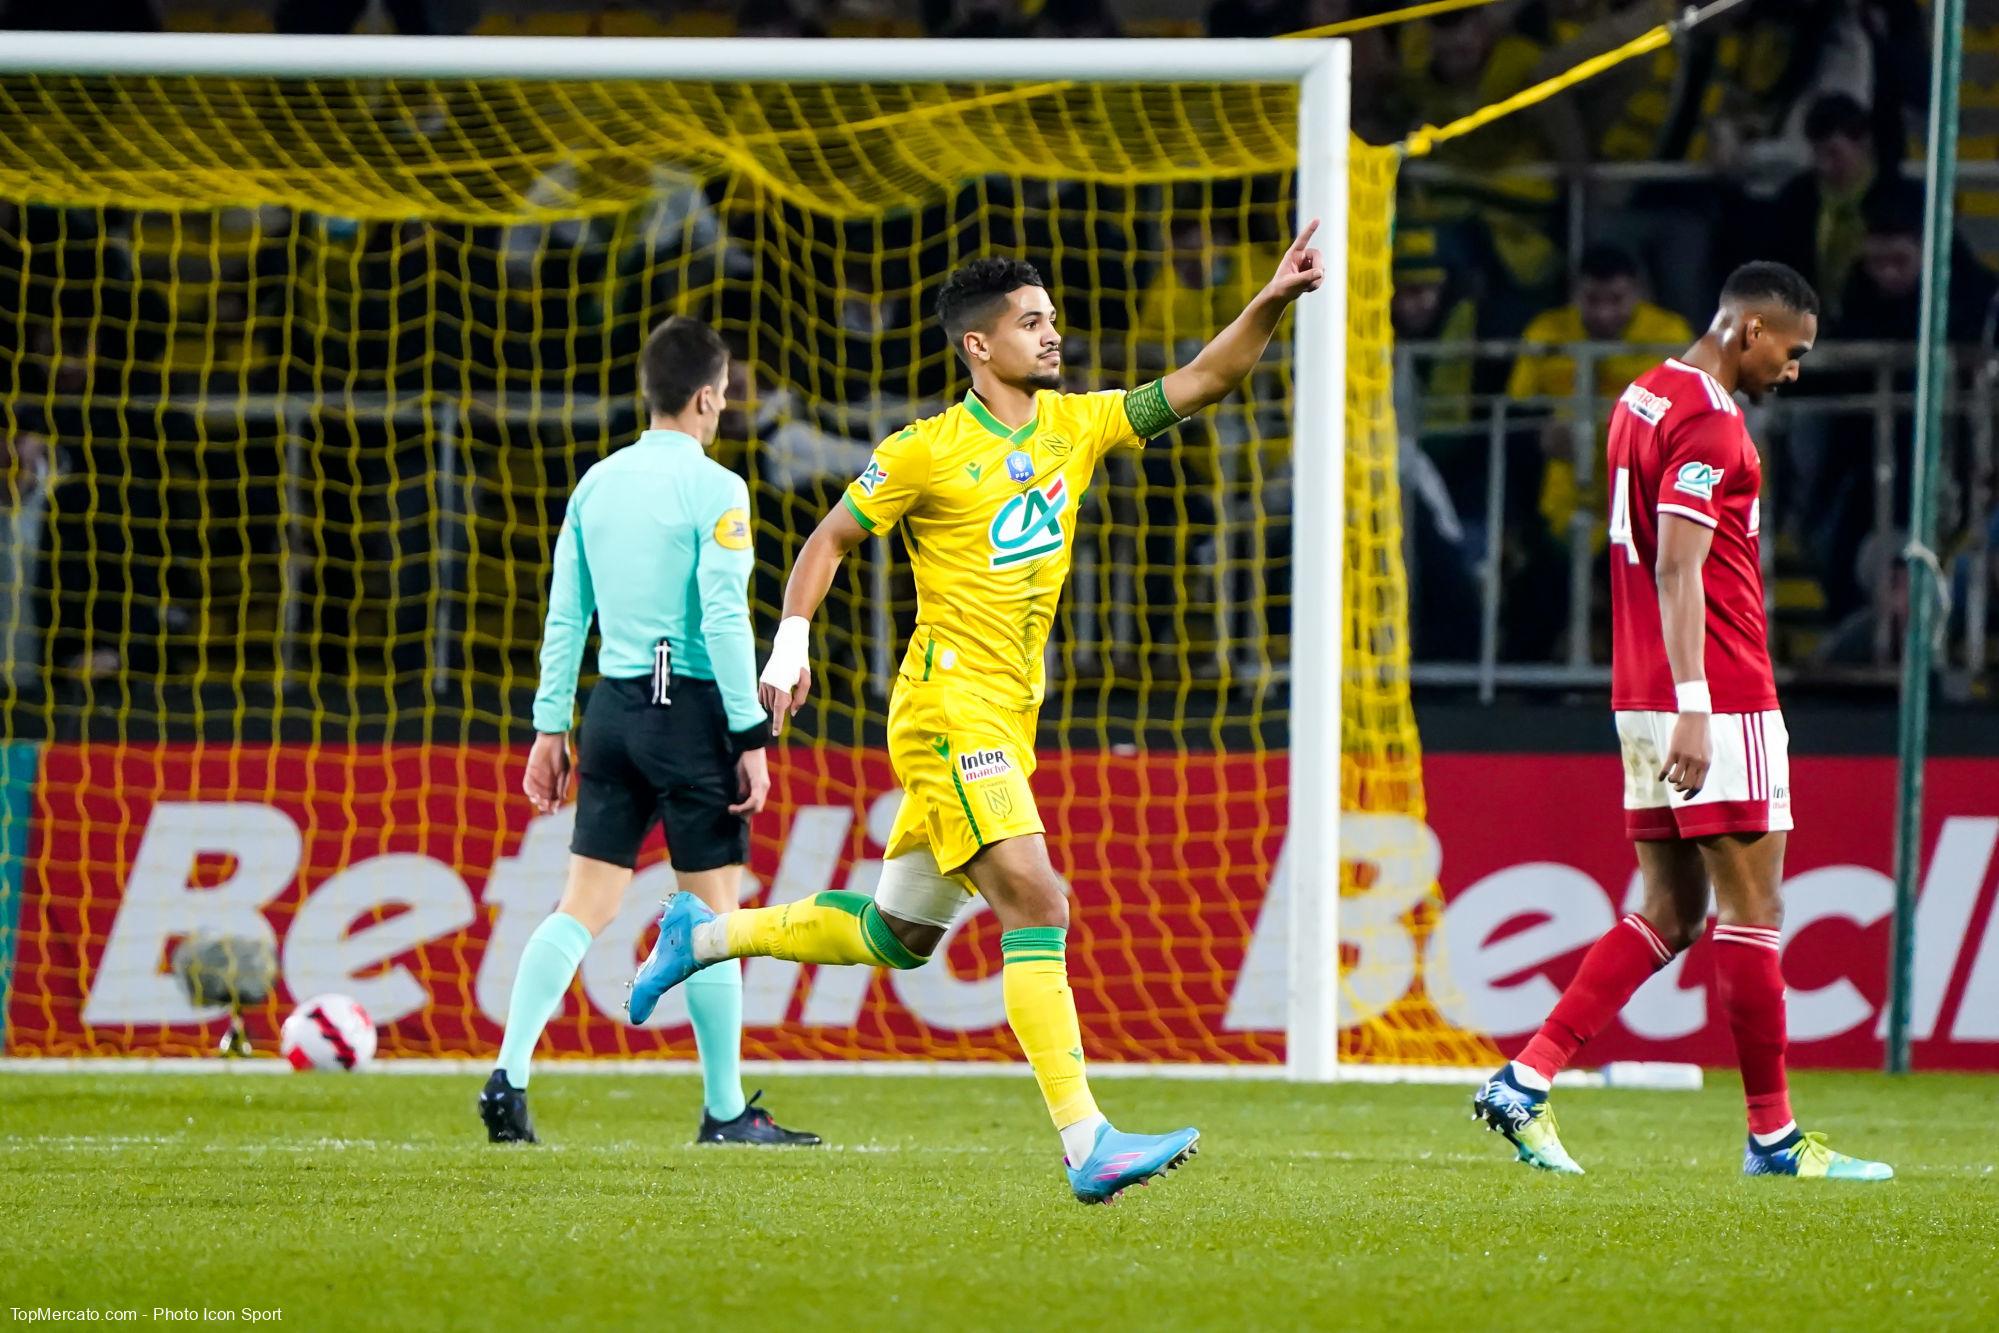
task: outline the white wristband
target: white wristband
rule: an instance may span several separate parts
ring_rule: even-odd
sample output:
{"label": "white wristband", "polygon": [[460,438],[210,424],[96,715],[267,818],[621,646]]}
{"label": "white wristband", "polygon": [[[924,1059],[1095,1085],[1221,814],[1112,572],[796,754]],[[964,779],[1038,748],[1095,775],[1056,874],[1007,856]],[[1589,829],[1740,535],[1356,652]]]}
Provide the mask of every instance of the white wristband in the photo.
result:
{"label": "white wristband", "polygon": [[789,692],[796,687],[800,673],[807,668],[809,656],[809,621],[804,617],[793,616],[782,619],[775,633],[770,656],[760,678],[760,683]]}
{"label": "white wristband", "polygon": [[1706,680],[1677,683],[1675,687],[1677,708],[1680,713],[1713,714],[1710,688]]}

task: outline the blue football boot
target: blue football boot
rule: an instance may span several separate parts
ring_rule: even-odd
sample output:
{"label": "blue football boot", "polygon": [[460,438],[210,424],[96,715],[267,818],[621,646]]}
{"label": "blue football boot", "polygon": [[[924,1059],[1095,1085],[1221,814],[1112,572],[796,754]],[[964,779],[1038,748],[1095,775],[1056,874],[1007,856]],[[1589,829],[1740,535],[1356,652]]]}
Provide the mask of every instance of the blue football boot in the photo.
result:
{"label": "blue football boot", "polygon": [[642,1023],[652,1014],[663,994],[709,964],[695,960],[691,933],[696,927],[713,920],[716,914],[694,894],[682,891],[676,893],[663,903],[656,943],[635,977],[628,998],[628,1017],[633,1024]]}
{"label": "blue football boot", "polygon": [[1189,1127],[1161,1135],[1119,1133],[1107,1124],[1100,1127],[1089,1155],[1079,1164],[1064,1163],[1075,1198],[1085,1204],[1112,1203],[1128,1187],[1140,1185],[1177,1167],[1198,1152],[1198,1130]]}

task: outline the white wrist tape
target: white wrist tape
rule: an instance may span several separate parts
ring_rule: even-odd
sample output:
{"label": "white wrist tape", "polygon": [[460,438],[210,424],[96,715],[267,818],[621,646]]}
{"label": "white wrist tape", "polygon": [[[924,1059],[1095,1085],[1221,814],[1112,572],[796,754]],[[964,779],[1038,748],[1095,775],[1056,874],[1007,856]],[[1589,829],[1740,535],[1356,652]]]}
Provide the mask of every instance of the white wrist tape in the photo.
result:
{"label": "white wrist tape", "polygon": [[1706,680],[1677,683],[1675,687],[1677,708],[1680,713],[1713,714],[1710,688]]}
{"label": "white wrist tape", "polygon": [[782,619],[774,636],[771,654],[760,677],[760,683],[789,692],[796,687],[800,673],[809,665],[809,622],[805,617],[793,616]]}

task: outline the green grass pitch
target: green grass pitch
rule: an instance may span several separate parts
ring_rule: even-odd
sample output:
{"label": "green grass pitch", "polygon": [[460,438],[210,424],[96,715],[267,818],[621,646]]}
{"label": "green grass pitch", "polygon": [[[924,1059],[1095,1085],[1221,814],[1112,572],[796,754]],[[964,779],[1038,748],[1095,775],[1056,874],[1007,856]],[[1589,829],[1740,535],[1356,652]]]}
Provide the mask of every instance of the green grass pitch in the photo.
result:
{"label": "green grass pitch", "polygon": [[1132,1127],[1201,1126],[1204,1151],[1187,1167],[1105,1209],[1071,1201],[1034,1086],[1021,1078],[781,1077],[768,1085],[780,1119],[825,1133],[832,1148],[783,1152],[692,1147],[697,1087],[690,1077],[568,1075],[545,1067],[531,1089],[541,1148],[488,1147],[472,1108],[480,1077],[0,1075],[0,1308],[136,1309],[275,1310],[290,1329],[736,1328],[977,1329],[1605,1328],[1886,1329],[1999,1329],[1999,1078],[1800,1075],[1795,1092],[1807,1126],[1831,1131],[1834,1145],[1893,1161],[1901,1177],[1885,1187],[1741,1179],[1739,1087],[1724,1075],[1699,1094],[1575,1090],[1559,1097],[1566,1141],[1591,1174],[1568,1180],[1531,1172],[1469,1120],[1467,1088],[1100,1080],[1106,1111]]}

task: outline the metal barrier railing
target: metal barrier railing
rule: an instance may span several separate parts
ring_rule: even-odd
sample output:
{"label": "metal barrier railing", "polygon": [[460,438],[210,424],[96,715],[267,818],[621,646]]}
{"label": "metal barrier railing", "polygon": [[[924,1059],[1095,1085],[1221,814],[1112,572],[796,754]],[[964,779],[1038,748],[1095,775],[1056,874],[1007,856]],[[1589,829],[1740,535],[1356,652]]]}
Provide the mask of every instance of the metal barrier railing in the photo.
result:
{"label": "metal barrier railing", "polygon": [[[1579,496],[1589,495],[1601,469],[1602,428],[1612,401],[1593,392],[1602,359],[1673,355],[1685,349],[1604,343],[1553,345],[1492,341],[1401,343],[1396,350],[1396,403],[1406,458],[1417,461],[1426,443],[1465,440],[1483,454],[1484,484],[1463,523],[1459,544],[1477,592],[1477,646],[1467,655],[1418,654],[1413,674],[1419,683],[1472,687],[1488,702],[1502,689],[1602,688],[1609,676],[1596,589],[1596,543],[1604,515],[1579,502],[1558,535],[1568,610],[1555,651],[1533,659],[1504,653],[1510,596],[1504,572],[1512,444],[1520,432],[1560,421]],[[1950,652],[1940,655],[1944,691],[1962,695],[1988,673],[1995,530],[1999,525],[1993,473],[1999,446],[1999,357],[1988,347],[1960,351],[1946,410],[1956,449],[1942,550],[1955,576]],[[1859,373],[1862,386],[1834,394],[1782,393],[1749,415],[1752,432],[1767,450],[1837,418],[1866,418],[1873,530],[1893,532],[1901,478],[1896,465],[1914,395],[1897,381],[1914,363],[1909,344],[1825,344],[1811,354],[1810,378]],[[351,394],[332,411],[395,421],[430,436],[439,475],[438,501],[424,512],[390,515],[398,526],[423,529],[414,542],[448,608],[428,626],[430,687],[441,694],[462,657],[464,626],[451,608],[464,580],[469,493],[477,484],[461,454],[455,404]],[[235,422],[262,420],[284,447],[277,665],[281,678],[295,665],[305,557],[298,539],[304,442],[286,399],[253,395],[207,403],[206,410]],[[1454,358],[1490,365],[1497,376],[1526,352],[1573,359],[1577,391],[1557,401],[1475,391],[1447,401],[1421,391],[1425,365]],[[1836,667],[1779,657],[1780,678],[1884,684],[1894,681],[1896,551],[1876,541],[1865,581],[1874,617],[1865,662]],[[1214,582],[1222,639],[1245,649],[1234,675],[1260,685],[1281,682],[1285,664],[1265,640],[1274,630],[1231,582],[1261,558],[1257,549],[1226,544],[1215,557],[1231,571]],[[1069,638],[1084,657],[1132,641],[1129,579],[1099,590],[1094,547],[1079,543]],[[888,588],[889,553],[877,544],[870,552],[869,678],[884,692],[894,667]],[[19,595],[34,554],[40,487],[15,497],[5,585]],[[1775,594],[1778,523],[1799,521],[1784,489],[1796,480],[1790,467],[1766,467],[1766,583]],[[11,676],[33,669],[26,596],[12,595],[0,620],[0,662]],[[1413,617],[1422,618],[1426,572],[1413,539],[1425,497],[1410,467],[1403,479]],[[562,411],[605,424],[610,404],[567,402]],[[1222,507],[1219,523],[1235,532],[1244,516]],[[495,402],[483,408],[513,418],[519,407]],[[1263,428],[1246,416],[1239,426],[1249,441]],[[1272,493],[1257,502],[1287,510]]]}
{"label": "metal barrier railing", "polygon": [[[1396,405],[1406,453],[1459,441],[1480,441],[1484,450],[1483,510],[1461,527],[1478,535],[1475,572],[1480,601],[1478,644],[1471,660],[1419,659],[1414,668],[1418,683],[1476,687],[1481,701],[1491,701],[1499,688],[1552,689],[1602,687],[1609,675],[1595,590],[1596,544],[1605,517],[1586,504],[1601,468],[1605,422],[1615,399],[1597,394],[1598,367],[1605,358],[1679,354],[1684,348],[1594,342],[1552,345],[1510,340],[1401,343],[1396,350]],[[1831,343],[1813,351],[1807,373],[1817,379],[1861,380],[1834,393],[1785,392],[1748,411],[1749,426],[1766,453],[1763,556],[1770,609],[1775,610],[1779,524],[1802,521],[1783,489],[1795,483],[1797,468],[1786,461],[1791,445],[1815,432],[1829,440],[1835,422],[1867,418],[1873,533],[1893,534],[1899,494],[1908,482],[1896,459],[1908,436],[1914,389],[1897,382],[1914,368],[1912,343]],[[1999,414],[1999,358],[1990,347],[1960,349],[1945,408],[1958,464],[1947,477],[1944,512],[1957,539],[1948,550],[1964,593],[1944,688],[1963,694],[1985,673],[1993,556],[1995,416]],[[1518,536],[1518,516],[1507,513],[1511,442],[1530,428],[1547,435],[1551,422],[1573,472],[1578,501],[1559,537],[1566,550],[1567,621],[1557,653],[1542,660],[1501,660],[1507,588],[1502,568],[1509,536]],[[1425,364],[1467,360],[1499,372],[1523,355],[1566,357],[1574,363],[1575,393],[1563,398],[1512,398],[1502,392],[1475,392],[1442,398],[1422,392]],[[1780,678],[1892,684],[1897,650],[1894,543],[1877,538],[1863,579],[1872,608],[1870,659],[1857,669],[1818,669],[1810,662],[1779,660]],[[1424,570],[1411,542],[1412,616],[1422,615]],[[1405,530],[1415,533],[1415,505],[1434,501],[1411,495],[1405,478]]]}
{"label": "metal barrier railing", "polygon": [[[1733,184],[1747,184],[1749,173],[1731,172],[1710,163],[1671,161],[1561,163],[1551,162],[1514,165],[1498,172],[1472,172],[1433,160],[1413,159],[1402,166],[1402,179],[1446,191],[1459,189],[1475,197],[1487,197],[1495,180],[1548,182],[1562,188],[1557,205],[1561,217],[1560,232],[1571,275],[1591,236],[1593,221],[1628,208],[1630,202],[1619,194],[1646,186],[1691,186],[1718,189]],[[1988,191],[1999,187],[1999,162],[1960,161],[1956,175],[1961,188]],[[1923,179],[1924,163],[1919,156],[1899,163],[1902,179],[1919,182]],[[1768,171],[1753,173],[1764,179]]]}

